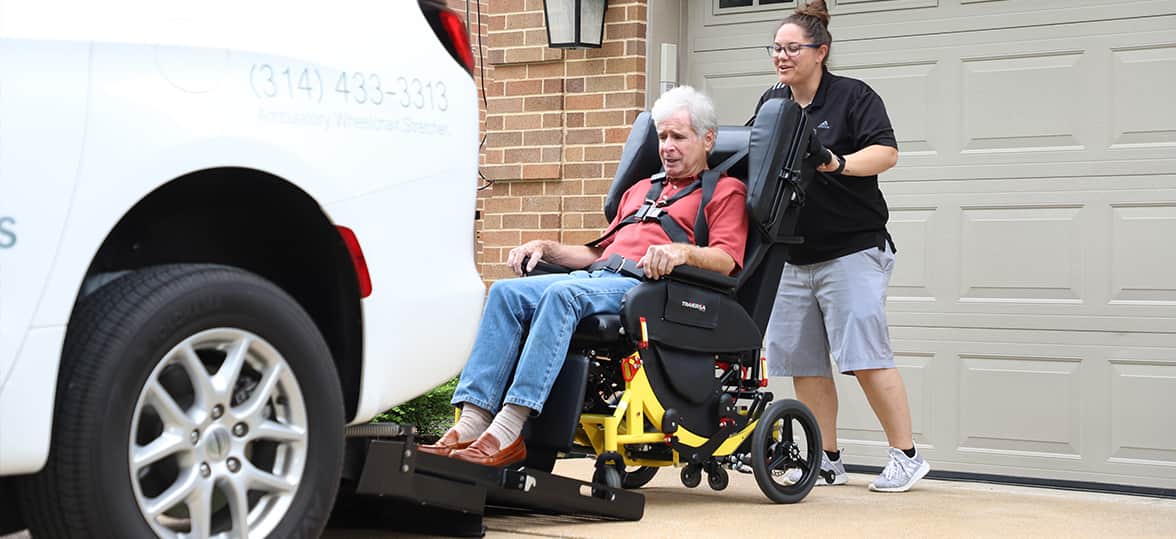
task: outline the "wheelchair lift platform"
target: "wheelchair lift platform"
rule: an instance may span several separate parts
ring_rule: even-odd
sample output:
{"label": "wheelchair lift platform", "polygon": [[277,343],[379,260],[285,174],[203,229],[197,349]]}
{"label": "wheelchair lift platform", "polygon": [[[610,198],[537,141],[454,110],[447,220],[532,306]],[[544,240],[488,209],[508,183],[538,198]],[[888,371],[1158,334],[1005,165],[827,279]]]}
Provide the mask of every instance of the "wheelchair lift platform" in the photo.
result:
{"label": "wheelchair lift platform", "polygon": [[365,527],[456,536],[482,536],[485,532],[484,518],[488,506],[526,512],[629,521],[641,520],[646,499],[639,493],[574,479],[524,467],[493,468],[417,451],[413,431],[389,425],[362,425],[379,429],[348,428],[348,464],[344,470],[344,481],[332,516],[331,527]]}

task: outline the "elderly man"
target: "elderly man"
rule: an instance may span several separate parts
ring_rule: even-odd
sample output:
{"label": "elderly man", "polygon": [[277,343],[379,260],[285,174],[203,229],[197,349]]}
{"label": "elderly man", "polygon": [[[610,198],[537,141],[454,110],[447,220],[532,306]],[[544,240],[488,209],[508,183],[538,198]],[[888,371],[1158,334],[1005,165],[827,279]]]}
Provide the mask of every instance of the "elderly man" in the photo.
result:
{"label": "elderly man", "polygon": [[[639,283],[633,272],[622,268],[636,265],[648,279],[660,279],[682,263],[729,275],[741,268],[748,226],[745,206],[746,186],[731,177],[720,177],[710,202],[699,212],[702,195],[698,179],[707,166],[707,154],[713,148],[717,119],[710,98],[685,85],[665,93],[651,109],[659,140],[659,152],[666,177],[639,181],[623,194],[617,215],[603,238],[589,245],[565,245],[545,240],[531,241],[510,251],[507,262],[517,275],[532,271],[540,260],[574,268],[589,268],[569,273],[498,281],[491,286],[472,355],[463,371],[452,402],[462,410],[458,423],[435,444],[420,446],[423,451],[490,466],[504,466],[524,460],[527,452],[520,435],[527,416],[540,412],[564,360],[573,333],[579,321],[589,315],[619,312],[624,294]],[[689,243],[674,243],[658,219],[627,219],[645,206],[659,208],[649,215],[666,213],[686,235]],[[707,247],[694,246],[694,221],[704,214],[710,230]],[[619,256],[627,261],[619,271],[614,263],[602,268],[602,262]],[[519,354],[520,341],[528,323],[531,328]]]}

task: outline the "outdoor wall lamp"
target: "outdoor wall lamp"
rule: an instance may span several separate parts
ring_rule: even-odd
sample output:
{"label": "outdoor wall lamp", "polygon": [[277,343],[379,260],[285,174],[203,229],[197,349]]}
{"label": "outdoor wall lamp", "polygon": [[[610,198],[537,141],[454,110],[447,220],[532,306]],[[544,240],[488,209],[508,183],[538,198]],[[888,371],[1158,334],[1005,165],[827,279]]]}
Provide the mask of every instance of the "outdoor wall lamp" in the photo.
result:
{"label": "outdoor wall lamp", "polygon": [[607,0],[544,0],[544,7],[549,47],[554,48],[600,48],[603,36],[605,11],[607,7]]}

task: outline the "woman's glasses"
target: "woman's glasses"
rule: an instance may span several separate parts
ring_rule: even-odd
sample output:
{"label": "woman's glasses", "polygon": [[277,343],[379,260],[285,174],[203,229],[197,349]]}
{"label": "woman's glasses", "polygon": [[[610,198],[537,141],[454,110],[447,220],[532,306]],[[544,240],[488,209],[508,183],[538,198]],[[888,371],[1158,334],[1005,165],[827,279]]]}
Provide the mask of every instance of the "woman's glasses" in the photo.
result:
{"label": "woman's glasses", "polygon": [[776,44],[765,46],[766,50],[770,56],[776,56],[782,54],[788,57],[794,57],[800,54],[804,48],[819,48],[820,44],[803,43],[793,42],[789,42],[782,45]]}

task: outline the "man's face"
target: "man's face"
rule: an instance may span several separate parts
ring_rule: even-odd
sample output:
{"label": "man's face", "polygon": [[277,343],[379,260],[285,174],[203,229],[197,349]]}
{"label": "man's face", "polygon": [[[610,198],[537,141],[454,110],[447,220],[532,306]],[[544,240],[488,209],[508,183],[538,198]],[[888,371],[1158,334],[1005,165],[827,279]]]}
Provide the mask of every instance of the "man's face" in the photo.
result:
{"label": "man's face", "polygon": [[704,137],[699,137],[692,126],[688,109],[682,108],[656,125],[659,141],[659,154],[667,175],[671,178],[683,178],[693,176],[702,172],[706,167],[707,154],[714,144],[714,132],[709,130]]}

